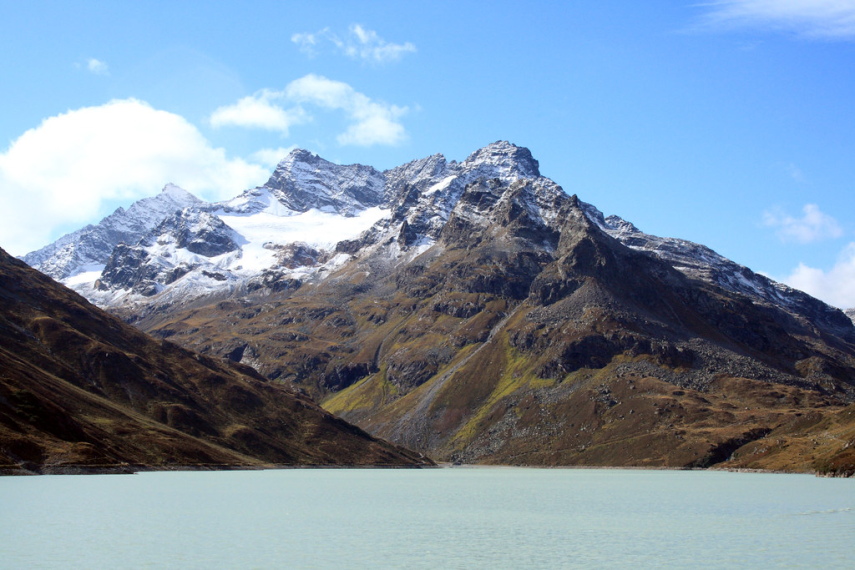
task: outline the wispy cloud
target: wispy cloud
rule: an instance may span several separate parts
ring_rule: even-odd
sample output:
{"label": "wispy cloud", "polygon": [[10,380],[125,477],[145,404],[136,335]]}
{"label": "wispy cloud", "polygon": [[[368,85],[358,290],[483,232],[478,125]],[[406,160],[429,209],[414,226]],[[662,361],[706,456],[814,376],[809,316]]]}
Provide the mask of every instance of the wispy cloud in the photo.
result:
{"label": "wispy cloud", "polygon": [[266,89],[240,100],[234,104],[216,109],[209,120],[214,127],[237,126],[278,130],[287,135],[291,126],[312,120],[304,106],[310,105],[326,110],[343,112],[349,124],[344,132],[337,136],[338,144],[360,146],[395,145],[407,140],[406,130],[398,120],[408,112],[408,108],[377,101],[357,91],[346,83],[329,79],[315,74],[309,74],[290,83],[281,91]]}
{"label": "wispy cloud", "polygon": [[816,204],[806,204],[803,208],[803,216],[798,218],[791,216],[779,208],[773,209],[763,213],[763,224],[768,227],[776,228],[776,233],[783,242],[807,244],[827,239],[837,238],[843,236],[843,231],[838,222],[832,217],[822,212]]}
{"label": "wispy cloud", "polygon": [[77,69],[85,70],[95,75],[109,75],[109,67],[106,62],[95,58],[89,58],[82,62],[78,61],[72,65]]}
{"label": "wispy cloud", "polygon": [[726,30],[749,28],[793,33],[803,38],[833,40],[855,40],[855,0],[719,0],[698,5],[707,9],[699,24],[701,28],[713,30]]}
{"label": "wispy cloud", "polygon": [[782,280],[791,286],[804,291],[834,306],[844,309],[855,307],[855,243],[850,243],[841,253],[835,265],[828,271],[810,267],[802,263],[787,277]]}
{"label": "wispy cloud", "polygon": [[94,74],[101,75],[107,75],[109,71],[108,65],[104,62],[100,60],[94,58],[90,58],[87,62],[87,69]]}
{"label": "wispy cloud", "polygon": [[301,52],[311,57],[314,57],[318,55],[319,43],[323,42],[331,33],[328,28],[325,28],[315,33],[294,33],[291,37],[291,41],[296,44]]}
{"label": "wispy cloud", "polygon": [[153,195],[169,181],[209,199],[220,199],[233,196],[241,190],[262,183],[269,174],[269,169],[235,158],[228,158],[222,148],[213,148],[197,128],[180,116],[154,108],[138,99],[114,100],[103,105],[78,109],[48,118],[13,141],[8,149],[0,154],[0,244],[16,256],[45,245],[60,229],[84,223],[101,214],[105,203],[114,199],[131,200]]}
{"label": "wispy cloud", "polygon": [[377,32],[366,28],[359,24],[354,24],[349,27],[347,34],[340,36],[327,28],[314,33],[294,33],[290,40],[299,47],[300,51],[312,57],[317,56],[327,45],[332,46],[334,50],[345,55],[350,58],[378,64],[391,63],[399,60],[405,55],[416,51],[415,45],[409,42],[398,44],[388,42],[379,36]]}

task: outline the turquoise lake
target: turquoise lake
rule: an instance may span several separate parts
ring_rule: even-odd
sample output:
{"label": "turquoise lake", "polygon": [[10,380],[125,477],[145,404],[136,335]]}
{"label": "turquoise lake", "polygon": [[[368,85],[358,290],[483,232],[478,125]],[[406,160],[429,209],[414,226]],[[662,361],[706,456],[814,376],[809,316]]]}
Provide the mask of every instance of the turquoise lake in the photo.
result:
{"label": "turquoise lake", "polygon": [[495,468],[447,468],[418,470],[338,469],[202,472],[165,472],[119,475],[0,477],[0,568],[676,568],[855,568],[855,480],[793,475],[691,471]]}

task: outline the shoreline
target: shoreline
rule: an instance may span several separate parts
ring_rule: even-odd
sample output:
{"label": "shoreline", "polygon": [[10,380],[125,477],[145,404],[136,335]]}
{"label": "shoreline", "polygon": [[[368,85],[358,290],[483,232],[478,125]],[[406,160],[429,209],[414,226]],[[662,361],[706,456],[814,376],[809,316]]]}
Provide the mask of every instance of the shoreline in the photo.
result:
{"label": "shoreline", "polygon": [[825,474],[815,471],[792,471],[745,468],[712,467],[708,468],[692,468],[661,466],[612,466],[590,465],[553,465],[549,466],[498,464],[457,464],[449,462],[439,462],[434,465],[281,465],[274,464],[242,465],[207,464],[160,466],[133,464],[111,465],[71,465],[33,466],[33,470],[22,466],[15,467],[7,466],[0,467],[0,477],[8,476],[12,477],[48,475],[132,475],[142,473],[175,472],[255,471],[301,469],[467,469],[504,469],[601,470],[662,471],[728,472],[732,473],[749,474],[810,475],[817,477],[852,478],[852,476]]}

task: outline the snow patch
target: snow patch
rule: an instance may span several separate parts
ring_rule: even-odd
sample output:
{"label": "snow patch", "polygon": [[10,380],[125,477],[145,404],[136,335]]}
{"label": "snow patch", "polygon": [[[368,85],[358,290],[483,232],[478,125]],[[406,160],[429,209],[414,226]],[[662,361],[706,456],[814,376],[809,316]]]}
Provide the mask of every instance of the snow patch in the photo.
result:
{"label": "snow patch", "polygon": [[332,249],[339,241],[355,238],[389,213],[378,206],[364,210],[355,216],[347,217],[331,212],[314,209],[298,214],[292,212],[287,216],[276,215],[267,210],[251,215],[230,214],[223,212],[218,213],[219,218],[248,242],[243,246],[244,260],[253,255],[267,256],[258,249],[270,252],[270,248],[264,248],[264,244],[271,242],[282,245],[297,242],[302,242],[319,249]]}
{"label": "snow patch", "polygon": [[93,284],[100,276],[105,266],[96,264],[88,264],[88,265],[81,267],[79,272],[61,281],[63,284],[71,288],[81,285],[88,284]]}
{"label": "snow patch", "polygon": [[455,175],[448,176],[439,182],[429,187],[423,194],[425,196],[431,195],[437,192],[444,191],[450,186],[452,182],[458,178],[458,174],[453,174]]}

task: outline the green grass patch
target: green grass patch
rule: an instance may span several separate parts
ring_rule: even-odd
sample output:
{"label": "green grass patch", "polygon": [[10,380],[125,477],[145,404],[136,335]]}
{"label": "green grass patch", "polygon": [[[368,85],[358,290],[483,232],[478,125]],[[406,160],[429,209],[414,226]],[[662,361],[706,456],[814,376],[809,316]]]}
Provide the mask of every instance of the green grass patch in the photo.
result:
{"label": "green grass patch", "polygon": [[321,402],[322,407],[331,413],[336,414],[373,411],[398,398],[399,394],[398,388],[387,379],[386,372],[386,365],[384,364],[380,371],[361,380],[345,389],[333,394]]}
{"label": "green grass patch", "polygon": [[[498,379],[489,395],[475,408],[465,423],[452,438],[451,445],[459,449],[463,448],[483,431],[485,423],[496,408],[502,401],[518,392],[542,389],[554,386],[557,381],[539,378],[531,372],[532,366],[532,361],[531,357],[520,352],[511,346],[507,339],[507,335],[503,333],[495,337],[492,342],[495,346],[494,350],[487,354],[485,358],[492,357],[493,363],[489,371],[498,374]],[[498,370],[496,360],[502,361]]]}

